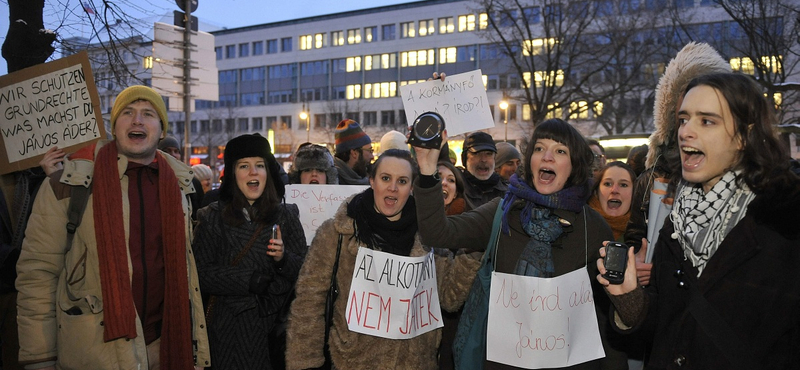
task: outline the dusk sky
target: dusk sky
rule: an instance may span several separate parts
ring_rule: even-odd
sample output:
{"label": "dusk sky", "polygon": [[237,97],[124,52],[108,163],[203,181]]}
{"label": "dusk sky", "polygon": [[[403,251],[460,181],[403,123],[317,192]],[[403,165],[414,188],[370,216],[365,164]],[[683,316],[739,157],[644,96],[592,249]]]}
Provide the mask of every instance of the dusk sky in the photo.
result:
{"label": "dusk sky", "polygon": [[[291,0],[287,1],[263,0],[199,0],[198,8],[194,15],[206,22],[222,27],[233,28],[258,24],[302,18],[307,17],[396,4],[415,2],[410,0],[342,0],[338,1],[316,0]],[[146,10],[141,9],[131,9],[132,13],[144,11],[148,12],[152,15],[170,14],[173,10],[178,10],[174,0],[146,0],[142,1],[122,0],[116,0],[117,4],[131,4],[136,3],[140,7],[147,6]],[[56,14],[64,14],[64,3],[74,10],[80,10],[81,1],[73,0],[46,0],[45,11],[45,27],[53,29],[58,27]],[[5,41],[8,28],[9,17],[8,2],[4,0],[0,0],[0,43]],[[82,32],[88,32],[89,28],[82,29],[74,26],[70,29],[59,29],[60,37],[78,36]],[[7,73],[6,61],[0,57],[0,76]],[[99,0],[93,0],[99,4]]]}

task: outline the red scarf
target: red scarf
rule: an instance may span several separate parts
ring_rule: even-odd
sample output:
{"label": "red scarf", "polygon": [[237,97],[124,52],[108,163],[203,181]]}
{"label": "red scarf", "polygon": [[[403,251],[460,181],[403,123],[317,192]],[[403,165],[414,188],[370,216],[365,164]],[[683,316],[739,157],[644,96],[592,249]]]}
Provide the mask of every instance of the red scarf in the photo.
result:
{"label": "red scarf", "polygon": [[620,241],[626,230],[629,219],[631,214],[630,209],[626,214],[619,216],[612,216],[605,213],[602,208],[597,193],[589,199],[588,205],[602,216],[611,227],[615,241]]}
{"label": "red scarf", "polygon": [[[104,342],[122,338],[134,339],[137,335],[135,321],[136,314],[128,268],[128,253],[123,225],[122,194],[118,169],[118,155],[116,143],[111,142],[100,148],[95,161],[93,196],[94,221],[104,308]],[[181,369],[190,369],[194,366],[187,271],[185,227],[181,193],[175,173],[161,154],[157,152],[156,159],[159,170],[158,181],[163,227],[162,239],[165,270],[165,292],[160,357],[161,368],[166,370]]]}

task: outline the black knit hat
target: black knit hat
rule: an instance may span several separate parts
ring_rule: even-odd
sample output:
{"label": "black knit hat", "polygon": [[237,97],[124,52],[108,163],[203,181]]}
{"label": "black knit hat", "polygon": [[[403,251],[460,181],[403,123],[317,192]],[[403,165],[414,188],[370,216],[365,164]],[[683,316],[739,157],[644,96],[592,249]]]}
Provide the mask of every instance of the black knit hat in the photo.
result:
{"label": "black knit hat", "polygon": [[284,185],[281,179],[279,169],[279,165],[271,152],[271,147],[269,141],[264,137],[257,133],[255,134],[247,134],[239,136],[230,140],[226,145],[224,153],[224,159],[225,169],[222,184],[220,188],[220,200],[229,201],[233,199],[233,190],[236,186],[235,169],[235,165],[237,161],[243,158],[254,157],[262,157],[266,162],[268,170],[268,178],[275,188],[279,198],[283,198],[285,193]]}

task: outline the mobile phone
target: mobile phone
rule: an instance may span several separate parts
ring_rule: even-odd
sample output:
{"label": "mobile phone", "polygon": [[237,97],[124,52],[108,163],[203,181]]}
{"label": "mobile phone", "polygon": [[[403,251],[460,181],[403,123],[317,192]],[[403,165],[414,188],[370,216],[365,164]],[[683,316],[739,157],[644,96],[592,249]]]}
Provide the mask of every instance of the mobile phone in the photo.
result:
{"label": "mobile phone", "polygon": [[277,239],[278,237],[278,224],[274,224],[272,227],[272,234],[271,239]]}
{"label": "mobile phone", "polygon": [[627,264],[628,250],[628,246],[625,244],[617,242],[608,242],[606,246],[606,254],[604,260],[604,266],[606,269],[606,273],[603,277],[611,284],[622,284]]}

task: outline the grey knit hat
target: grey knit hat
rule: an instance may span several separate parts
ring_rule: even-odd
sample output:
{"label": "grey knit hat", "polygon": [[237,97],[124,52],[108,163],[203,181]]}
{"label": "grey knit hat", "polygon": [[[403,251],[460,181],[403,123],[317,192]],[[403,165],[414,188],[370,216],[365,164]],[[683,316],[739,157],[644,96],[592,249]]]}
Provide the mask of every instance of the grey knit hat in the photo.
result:
{"label": "grey knit hat", "polygon": [[300,174],[306,170],[317,169],[325,172],[327,184],[338,184],[338,171],[335,167],[333,157],[327,148],[318,145],[310,144],[311,145],[301,146],[296,152],[292,167],[289,172],[289,179],[292,184],[300,184]]}
{"label": "grey knit hat", "polygon": [[513,145],[506,142],[496,143],[497,153],[495,163],[495,167],[498,168],[507,162],[513,159],[517,159],[521,160],[521,155],[519,151]]}

